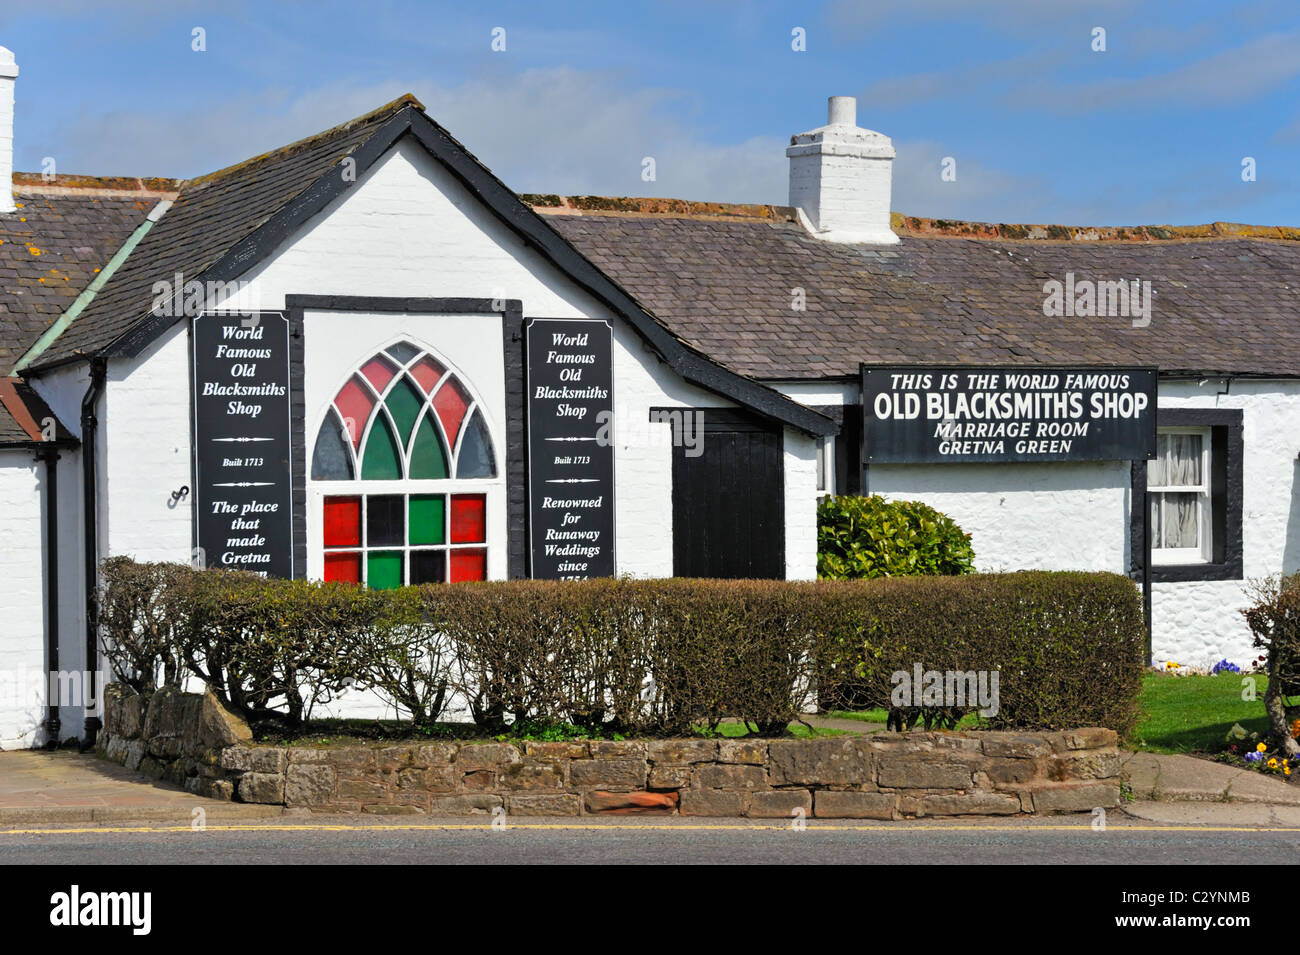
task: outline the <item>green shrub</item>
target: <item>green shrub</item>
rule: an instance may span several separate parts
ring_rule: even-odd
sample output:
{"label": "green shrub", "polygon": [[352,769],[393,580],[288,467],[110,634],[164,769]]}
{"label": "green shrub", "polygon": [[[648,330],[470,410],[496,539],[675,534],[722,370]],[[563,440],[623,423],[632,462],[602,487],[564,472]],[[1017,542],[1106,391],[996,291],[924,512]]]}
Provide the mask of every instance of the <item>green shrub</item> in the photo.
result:
{"label": "green shrub", "polygon": [[650,655],[656,695],[652,724],[659,732],[682,733],[697,725],[715,729],[723,719],[736,718],[763,735],[779,735],[800,710],[801,686],[807,682],[811,647],[806,615],[812,593],[806,585],[776,582],[677,579],[635,583],[651,597],[642,604],[653,611],[647,616],[657,621]]}
{"label": "green shrub", "polygon": [[689,734],[696,725],[714,728],[725,718],[741,719],[763,732],[781,732],[797,713],[793,689],[808,662],[798,589],[773,582],[686,580],[633,581],[608,579],[579,582],[518,581],[424,588],[429,598],[449,609],[443,617],[458,667],[457,687],[467,696],[475,722],[491,733],[505,728],[508,722],[563,723],[620,733]]}
{"label": "green shrub", "polygon": [[987,721],[991,728],[1051,729],[1096,725],[1129,734],[1136,724],[1141,677],[1145,669],[1145,634],[1140,593],[1128,577],[1105,573],[1027,571],[1002,574],[819,583],[821,603],[816,616],[817,676],[820,698],[826,709],[890,708],[893,673],[912,672],[918,663],[923,670],[999,672],[999,711]]}
{"label": "green shrub", "polygon": [[856,579],[885,577],[969,574],[973,569],[974,554],[970,544],[970,537],[949,517],[920,502],[887,500],[879,495],[865,496],[834,496],[823,498],[818,505],[818,576],[825,579]]}
{"label": "green shrub", "polygon": [[254,723],[283,722],[298,724],[310,714],[310,705],[329,702],[337,693],[366,678],[368,661],[360,657],[364,636],[373,633],[387,597],[383,591],[370,591],[345,584],[267,579],[245,571],[209,570],[192,574],[183,606],[189,620],[180,629],[180,652],[189,671],[202,679],[228,708]]}
{"label": "green shrub", "polygon": [[1140,598],[1129,579],[1109,574],[1027,572],[1018,574],[805,582],[693,580],[504,581],[371,591],[354,585],[271,580],[243,572],[135,564],[119,559],[104,566],[105,637],[115,673],[188,673],[203,679],[225,705],[258,726],[302,724],[317,705],[352,687],[369,688],[420,726],[437,722],[455,697],[464,701],[481,730],[491,733],[565,725],[603,734],[677,735],[715,729],[724,720],[738,720],[760,735],[780,734],[813,697],[832,708],[888,706],[893,672],[914,669],[1000,672],[1000,712],[989,720],[993,726],[1031,728],[1104,725],[1126,733],[1133,726],[1144,645]]}
{"label": "green shrub", "polygon": [[364,611],[366,624],[352,629],[340,654],[357,673],[355,687],[374,689],[385,700],[407,713],[416,727],[426,727],[438,722],[449,702],[453,689],[455,659],[445,623],[445,608],[434,590],[416,588],[370,591],[352,587],[346,589],[360,603],[371,601]]}
{"label": "green shrub", "polygon": [[161,685],[174,685],[180,680],[181,671],[179,627],[184,625],[183,602],[186,584],[193,572],[187,566],[167,563],[137,563],[125,557],[112,557],[102,563],[99,617],[102,628],[116,637],[104,647],[106,660],[116,680],[143,694],[151,693]]}

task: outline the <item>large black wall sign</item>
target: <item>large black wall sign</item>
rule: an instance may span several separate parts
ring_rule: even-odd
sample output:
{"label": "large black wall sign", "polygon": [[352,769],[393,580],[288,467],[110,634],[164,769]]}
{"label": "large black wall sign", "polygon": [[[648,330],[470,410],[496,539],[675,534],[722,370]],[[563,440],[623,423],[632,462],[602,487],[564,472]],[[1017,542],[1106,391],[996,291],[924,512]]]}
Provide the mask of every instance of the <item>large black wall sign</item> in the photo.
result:
{"label": "large black wall sign", "polygon": [[293,577],[292,497],[290,436],[289,335],[287,319],[277,311],[250,314],[207,314],[194,318],[192,332],[196,544],[205,566],[252,571],[266,576]]}
{"label": "large black wall sign", "polygon": [[578,579],[615,574],[612,328],[606,321],[533,319],[527,323],[527,409],[531,577],[549,579]]}
{"label": "large black wall sign", "polygon": [[1046,462],[1150,459],[1156,455],[1156,369],[1124,367],[894,366],[862,366],[864,459],[868,463]]}

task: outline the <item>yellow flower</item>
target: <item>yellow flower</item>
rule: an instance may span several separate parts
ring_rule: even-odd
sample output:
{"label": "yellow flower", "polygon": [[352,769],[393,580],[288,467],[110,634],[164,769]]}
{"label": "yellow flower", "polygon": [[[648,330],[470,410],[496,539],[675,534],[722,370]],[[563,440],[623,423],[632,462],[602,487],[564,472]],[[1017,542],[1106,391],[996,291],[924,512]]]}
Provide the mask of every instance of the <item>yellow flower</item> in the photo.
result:
{"label": "yellow flower", "polygon": [[1271,769],[1276,769],[1278,765],[1276,758],[1270,758],[1267,763],[1267,766]]}
{"label": "yellow flower", "polygon": [[1257,751],[1261,753],[1265,752],[1267,749],[1267,745],[1264,743],[1258,743],[1256,749]]}

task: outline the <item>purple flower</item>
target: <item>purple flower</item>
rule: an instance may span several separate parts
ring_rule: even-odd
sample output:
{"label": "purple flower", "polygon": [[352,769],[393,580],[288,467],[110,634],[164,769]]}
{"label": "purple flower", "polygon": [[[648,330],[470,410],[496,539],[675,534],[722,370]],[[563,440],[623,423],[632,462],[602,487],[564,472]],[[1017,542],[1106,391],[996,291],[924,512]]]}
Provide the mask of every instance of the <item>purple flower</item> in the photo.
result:
{"label": "purple flower", "polygon": [[1240,668],[1236,665],[1232,663],[1225,658],[1215,664],[1211,671],[1212,675],[1226,672],[1231,673],[1241,673]]}
{"label": "purple flower", "polygon": [[1254,763],[1260,762],[1263,758],[1263,754],[1253,751],[1246,754],[1244,758],[1247,762]]}

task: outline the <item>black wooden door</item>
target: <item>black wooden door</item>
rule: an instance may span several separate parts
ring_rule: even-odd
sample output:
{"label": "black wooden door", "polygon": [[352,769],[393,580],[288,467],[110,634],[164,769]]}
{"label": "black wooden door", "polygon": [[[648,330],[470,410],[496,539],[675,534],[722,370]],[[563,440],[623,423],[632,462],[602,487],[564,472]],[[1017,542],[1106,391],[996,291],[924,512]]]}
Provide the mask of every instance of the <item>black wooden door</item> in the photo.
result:
{"label": "black wooden door", "polygon": [[684,577],[784,579],[785,575],[783,450],[781,428],[743,412],[726,409],[695,409],[703,430],[699,456],[688,456],[690,449],[675,441],[672,460],[674,576]]}

